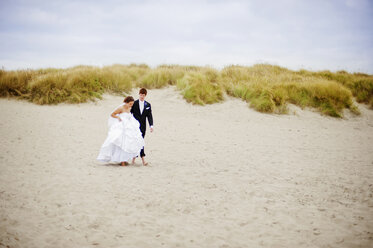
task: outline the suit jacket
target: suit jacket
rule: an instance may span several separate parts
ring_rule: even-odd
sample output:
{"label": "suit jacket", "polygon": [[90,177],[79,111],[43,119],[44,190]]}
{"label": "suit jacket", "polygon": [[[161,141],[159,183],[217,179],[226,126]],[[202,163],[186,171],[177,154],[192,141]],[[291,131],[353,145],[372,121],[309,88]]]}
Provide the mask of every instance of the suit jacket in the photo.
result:
{"label": "suit jacket", "polygon": [[131,109],[131,113],[133,114],[134,118],[138,120],[140,124],[140,127],[141,131],[145,132],[146,128],[146,118],[148,118],[149,126],[152,126],[153,124],[153,120],[151,106],[150,102],[144,101],[144,108],[142,114],[140,112],[139,100],[135,100],[133,105]]}

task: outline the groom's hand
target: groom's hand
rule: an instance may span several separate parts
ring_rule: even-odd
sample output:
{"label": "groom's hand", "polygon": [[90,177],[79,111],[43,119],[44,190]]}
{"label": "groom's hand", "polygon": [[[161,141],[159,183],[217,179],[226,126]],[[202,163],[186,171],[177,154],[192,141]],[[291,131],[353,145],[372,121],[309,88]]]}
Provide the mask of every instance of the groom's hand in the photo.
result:
{"label": "groom's hand", "polygon": [[150,127],[150,132],[153,132],[154,128],[152,127]]}

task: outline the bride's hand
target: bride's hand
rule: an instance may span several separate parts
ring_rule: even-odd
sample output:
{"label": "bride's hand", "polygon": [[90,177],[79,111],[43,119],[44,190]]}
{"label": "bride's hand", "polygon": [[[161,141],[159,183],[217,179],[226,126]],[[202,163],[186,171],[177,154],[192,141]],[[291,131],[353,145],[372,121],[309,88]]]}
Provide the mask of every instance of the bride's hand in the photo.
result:
{"label": "bride's hand", "polygon": [[118,119],[121,123],[122,119],[118,117]]}

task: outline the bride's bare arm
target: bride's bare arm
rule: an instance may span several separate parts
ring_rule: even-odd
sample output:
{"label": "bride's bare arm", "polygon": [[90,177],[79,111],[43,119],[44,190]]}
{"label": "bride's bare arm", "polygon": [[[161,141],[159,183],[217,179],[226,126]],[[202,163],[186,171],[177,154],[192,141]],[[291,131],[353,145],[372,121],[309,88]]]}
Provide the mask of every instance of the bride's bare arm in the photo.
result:
{"label": "bride's bare arm", "polygon": [[111,117],[116,118],[120,121],[121,121],[120,117],[116,115],[122,113],[123,111],[122,107],[120,107],[114,111],[111,115]]}

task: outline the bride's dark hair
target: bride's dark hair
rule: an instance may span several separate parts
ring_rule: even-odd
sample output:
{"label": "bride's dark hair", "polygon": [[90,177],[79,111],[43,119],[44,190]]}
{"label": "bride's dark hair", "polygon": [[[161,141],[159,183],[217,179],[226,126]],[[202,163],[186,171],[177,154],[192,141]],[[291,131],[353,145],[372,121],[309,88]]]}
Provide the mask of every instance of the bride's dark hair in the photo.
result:
{"label": "bride's dark hair", "polygon": [[123,102],[126,103],[130,103],[128,102],[134,101],[134,98],[131,96],[127,96],[124,100]]}

